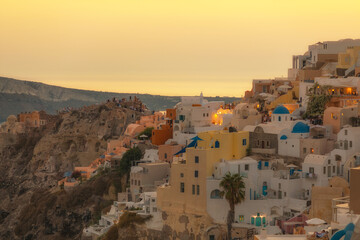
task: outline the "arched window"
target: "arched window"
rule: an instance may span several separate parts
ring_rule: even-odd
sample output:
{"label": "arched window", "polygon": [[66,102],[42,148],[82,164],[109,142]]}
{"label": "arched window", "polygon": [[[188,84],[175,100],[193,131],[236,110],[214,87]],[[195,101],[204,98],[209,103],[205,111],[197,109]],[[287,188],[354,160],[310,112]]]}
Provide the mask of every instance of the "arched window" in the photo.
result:
{"label": "arched window", "polygon": [[221,199],[222,198],[220,194],[220,190],[216,189],[212,191],[210,195],[210,198],[213,199]]}
{"label": "arched window", "polygon": [[220,146],[220,142],[217,140],[215,143],[215,148],[219,148]]}
{"label": "arched window", "polygon": [[281,120],[281,116],[278,116],[278,120],[280,123]]}

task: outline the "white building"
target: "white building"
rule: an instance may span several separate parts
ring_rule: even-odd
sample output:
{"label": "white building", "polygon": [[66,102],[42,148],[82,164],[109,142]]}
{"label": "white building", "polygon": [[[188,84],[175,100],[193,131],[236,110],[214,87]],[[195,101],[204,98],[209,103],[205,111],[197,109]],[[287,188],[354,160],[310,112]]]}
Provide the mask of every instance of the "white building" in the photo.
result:
{"label": "white building", "polygon": [[304,190],[307,197],[311,197],[311,190],[313,186],[328,186],[329,180],[331,178],[334,176],[337,176],[336,169],[336,163],[331,156],[323,155],[310,154],[306,156],[302,166],[303,181],[302,184]]}
{"label": "white building", "polygon": [[346,52],[347,47],[360,46],[360,39],[344,39],[337,41],[331,41],[319,42],[315,44],[308,46],[308,51],[303,55],[293,56],[293,65],[291,70],[301,69],[305,67],[315,67],[317,62],[319,61],[319,55],[331,55],[338,54],[342,52]]}
{"label": "white building", "polygon": [[216,223],[226,223],[226,219],[229,208],[228,202],[219,195],[221,190],[219,184],[222,178],[227,172],[238,173],[243,176],[246,188],[245,193],[245,201],[235,206],[235,222],[242,224],[247,227],[251,226],[251,217],[259,213],[265,217],[263,224],[269,225],[274,225],[274,218],[281,216],[287,213],[294,213],[303,211],[306,207],[306,199],[302,198],[301,175],[296,173],[290,175],[290,170],[274,171],[270,169],[269,163],[264,163],[264,167],[260,170],[259,165],[263,164],[249,157],[246,157],[240,160],[225,161],[215,165],[214,176],[207,179],[207,211]]}
{"label": "white building", "polygon": [[175,141],[179,144],[186,145],[191,138],[195,137],[197,133],[215,130],[221,130],[225,124],[229,124],[231,120],[232,114],[227,112],[218,116],[224,124],[214,125],[214,117],[218,112],[219,109],[225,105],[224,101],[215,101],[209,102],[201,96],[187,97],[181,97],[181,102],[175,105],[176,113],[176,119],[173,128],[173,139],[167,141]]}
{"label": "white building", "polygon": [[349,158],[355,154],[360,152],[360,127],[352,127],[348,126],[341,129],[337,136],[337,141],[335,147],[336,145],[335,149],[331,152],[332,159],[333,157],[336,162],[336,169],[337,175],[343,176],[344,172],[344,166],[346,162]]}
{"label": "white building", "polygon": [[294,121],[290,127],[288,128],[283,129],[278,136],[278,142],[279,140],[278,149],[278,154],[284,156],[298,157],[299,158],[301,154],[301,139],[308,138],[310,134],[310,127],[306,122],[302,121]]}
{"label": "white building", "polygon": [[241,131],[245,126],[250,125],[257,125],[261,123],[262,119],[262,115],[255,109],[255,105],[253,104],[244,103],[240,103],[238,104],[237,104],[233,111],[233,115],[231,121],[231,125],[237,129],[239,131]]}

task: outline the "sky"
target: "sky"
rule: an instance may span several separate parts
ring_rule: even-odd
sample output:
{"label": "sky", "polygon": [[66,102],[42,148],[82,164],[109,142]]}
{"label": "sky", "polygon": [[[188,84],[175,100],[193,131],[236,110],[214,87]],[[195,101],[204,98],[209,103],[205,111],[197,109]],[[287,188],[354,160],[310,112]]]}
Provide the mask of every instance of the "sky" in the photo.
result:
{"label": "sky", "polygon": [[40,82],[66,87],[102,91],[157,94],[164,95],[198,95],[202,91],[205,96],[242,96],[245,90],[250,90],[252,79],[287,76],[287,69],[291,67],[292,55],[303,54],[309,45],[321,41],[337,40],[347,38],[360,38],[360,1],[306,0],[299,1],[283,0],[260,0],[256,1],[230,0],[41,0],[0,0],[0,76]]}

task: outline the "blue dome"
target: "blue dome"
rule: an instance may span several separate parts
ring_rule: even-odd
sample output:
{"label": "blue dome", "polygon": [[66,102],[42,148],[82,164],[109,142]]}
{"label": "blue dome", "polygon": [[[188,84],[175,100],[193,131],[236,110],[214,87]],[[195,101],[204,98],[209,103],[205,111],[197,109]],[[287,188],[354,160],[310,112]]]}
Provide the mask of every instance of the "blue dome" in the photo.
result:
{"label": "blue dome", "polygon": [[289,110],[285,107],[282,105],[278,105],[280,106],[277,106],[273,112],[273,114],[290,114]]}
{"label": "blue dome", "polygon": [[306,124],[302,122],[299,122],[295,124],[293,128],[292,133],[309,133],[310,129],[310,127]]}
{"label": "blue dome", "polygon": [[288,137],[286,135],[282,135],[280,138],[280,140],[286,140]]}

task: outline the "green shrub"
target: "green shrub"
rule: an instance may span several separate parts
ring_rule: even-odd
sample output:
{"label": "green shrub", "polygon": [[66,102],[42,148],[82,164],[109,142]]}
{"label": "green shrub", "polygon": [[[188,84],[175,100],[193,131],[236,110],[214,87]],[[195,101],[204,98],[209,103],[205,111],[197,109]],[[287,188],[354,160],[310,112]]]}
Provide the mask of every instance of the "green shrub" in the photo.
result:
{"label": "green shrub", "polygon": [[141,139],[140,136],[142,135],[146,135],[148,139],[150,139],[152,135],[152,132],[154,128],[152,127],[148,128],[145,129],[145,130],[140,133],[139,134],[137,138],[140,140]]}

